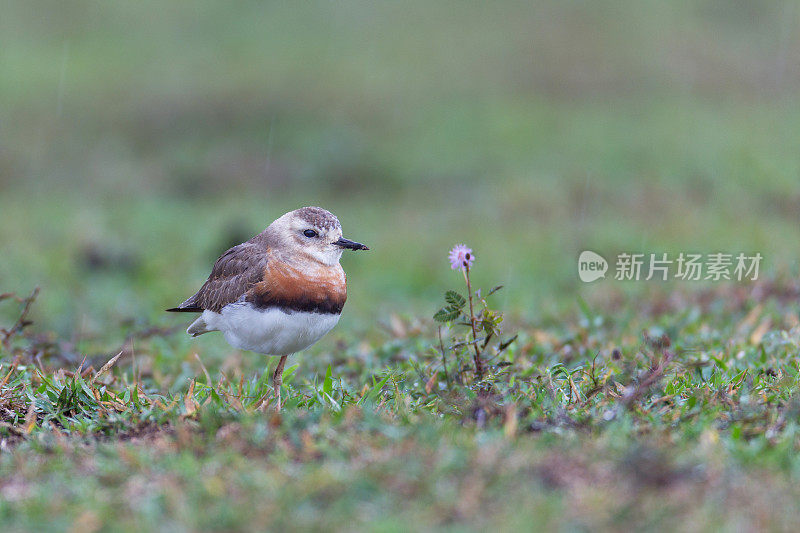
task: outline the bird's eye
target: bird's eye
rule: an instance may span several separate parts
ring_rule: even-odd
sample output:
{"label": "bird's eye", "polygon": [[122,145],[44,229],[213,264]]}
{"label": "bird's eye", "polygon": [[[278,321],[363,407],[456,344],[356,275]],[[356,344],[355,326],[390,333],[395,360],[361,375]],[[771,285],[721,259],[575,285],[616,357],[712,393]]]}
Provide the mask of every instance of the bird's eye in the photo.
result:
{"label": "bird's eye", "polygon": [[308,229],[303,232],[303,233],[306,237],[311,238],[317,237],[318,235],[319,234],[315,231],[310,229]]}

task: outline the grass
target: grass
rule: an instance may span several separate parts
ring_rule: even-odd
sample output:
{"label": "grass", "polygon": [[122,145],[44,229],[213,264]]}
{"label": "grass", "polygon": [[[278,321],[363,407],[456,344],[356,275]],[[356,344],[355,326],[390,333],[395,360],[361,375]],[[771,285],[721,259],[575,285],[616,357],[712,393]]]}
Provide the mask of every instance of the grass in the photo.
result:
{"label": "grass", "polygon": [[[635,315],[608,314],[588,307],[554,324],[521,327],[518,338],[487,366],[492,393],[457,383],[455,367],[469,375],[469,359],[450,363],[449,381],[442,371],[439,340],[430,327],[398,322],[383,344],[369,346],[350,338],[320,360],[330,359],[323,378],[307,360],[286,370],[286,408],[279,416],[271,410],[268,376],[255,371],[253,360],[232,353],[220,371],[210,371],[172,334],[155,334],[141,341],[103,373],[48,367],[41,338],[25,328],[4,342],[2,373],[2,518],[10,529],[59,529],[68,523],[90,527],[173,529],[330,528],[402,529],[410,520],[419,527],[536,527],[542,529],[602,528],[670,528],[677,512],[695,529],[785,529],[797,519],[794,482],[799,423],[795,394],[800,376],[796,358],[800,340],[796,283],[763,283],[750,290],[722,286],[714,292],[668,296]],[[142,365],[174,358],[172,372]],[[445,331],[446,346],[459,340]]]}

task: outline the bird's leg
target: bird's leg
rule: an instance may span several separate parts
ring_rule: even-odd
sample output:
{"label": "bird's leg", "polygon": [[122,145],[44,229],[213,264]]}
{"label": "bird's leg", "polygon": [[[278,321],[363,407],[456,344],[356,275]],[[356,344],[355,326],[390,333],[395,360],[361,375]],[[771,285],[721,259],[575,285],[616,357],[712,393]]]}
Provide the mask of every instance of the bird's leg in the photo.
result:
{"label": "bird's leg", "polygon": [[280,391],[282,383],[282,379],[285,363],[288,357],[287,355],[281,356],[273,375],[273,383],[274,393],[277,401],[276,408],[277,412],[281,410],[281,393]]}

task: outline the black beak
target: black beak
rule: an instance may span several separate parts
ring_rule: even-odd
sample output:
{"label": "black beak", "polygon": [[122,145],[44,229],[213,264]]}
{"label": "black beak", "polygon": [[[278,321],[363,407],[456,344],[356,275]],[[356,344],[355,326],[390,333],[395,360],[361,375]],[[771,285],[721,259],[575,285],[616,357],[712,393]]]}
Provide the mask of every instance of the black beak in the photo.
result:
{"label": "black beak", "polygon": [[338,246],[346,249],[357,250],[370,250],[366,245],[343,238],[339,238],[338,240],[333,243]]}

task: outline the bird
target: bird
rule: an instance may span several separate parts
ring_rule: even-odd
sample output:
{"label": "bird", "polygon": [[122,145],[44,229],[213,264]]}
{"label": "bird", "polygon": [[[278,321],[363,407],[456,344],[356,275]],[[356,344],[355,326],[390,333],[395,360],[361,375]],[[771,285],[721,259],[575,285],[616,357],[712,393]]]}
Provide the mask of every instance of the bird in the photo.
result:
{"label": "bird", "polygon": [[306,349],[326,335],[339,321],[347,296],[347,280],[339,259],[345,250],[370,250],[366,245],[344,238],[340,222],[334,214],[320,207],[308,206],[288,212],[275,220],[263,231],[249,240],[228,249],[216,261],[207,280],[196,293],[167,312],[201,313],[187,328],[187,333],[193,337],[216,331],[220,332],[232,347],[265,355],[280,357],[272,378],[277,411],[281,409],[280,392],[284,367],[288,356]]}

